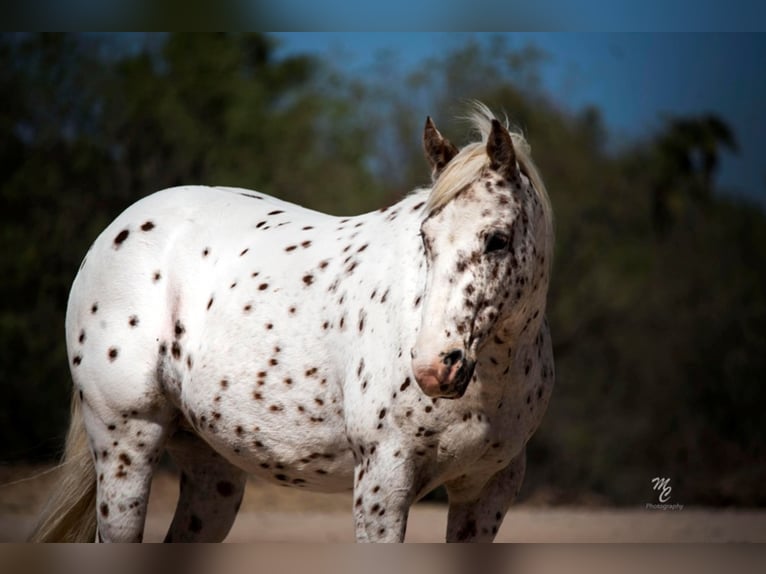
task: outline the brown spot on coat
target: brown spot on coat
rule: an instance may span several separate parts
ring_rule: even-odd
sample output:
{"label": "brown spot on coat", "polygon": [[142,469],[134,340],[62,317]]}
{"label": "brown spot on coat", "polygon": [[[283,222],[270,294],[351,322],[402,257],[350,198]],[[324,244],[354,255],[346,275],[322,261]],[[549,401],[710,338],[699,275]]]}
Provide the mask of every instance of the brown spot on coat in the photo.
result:
{"label": "brown spot on coat", "polygon": [[127,238],[129,234],[129,229],[125,229],[118,233],[114,240],[115,248],[119,248],[119,247]]}
{"label": "brown spot on coat", "polygon": [[475,520],[470,520],[457,532],[457,540],[462,541],[475,537],[477,533],[477,528]]}
{"label": "brown spot on coat", "polygon": [[216,489],[219,494],[224,497],[229,497],[233,495],[235,489],[234,484],[228,481],[219,481],[216,485]]}
{"label": "brown spot on coat", "polygon": [[199,533],[201,530],[203,525],[201,520],[195,513],[190,516],[188,527],[191,532],[195,533]]}

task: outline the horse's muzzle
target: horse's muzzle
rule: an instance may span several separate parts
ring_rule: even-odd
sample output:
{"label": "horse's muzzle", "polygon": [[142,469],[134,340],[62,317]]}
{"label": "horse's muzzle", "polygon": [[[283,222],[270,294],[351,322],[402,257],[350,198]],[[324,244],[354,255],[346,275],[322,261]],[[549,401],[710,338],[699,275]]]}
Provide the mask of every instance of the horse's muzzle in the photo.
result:
{"label": "horse's muzzle", "polygon": [[475,368],[475,362],[462,357],[458,361],[444,363],[445,361],[424,365],[413,362],[413,369],[416,380],[422,391],[429,397],[455,399],[463,396],[472,378]]}

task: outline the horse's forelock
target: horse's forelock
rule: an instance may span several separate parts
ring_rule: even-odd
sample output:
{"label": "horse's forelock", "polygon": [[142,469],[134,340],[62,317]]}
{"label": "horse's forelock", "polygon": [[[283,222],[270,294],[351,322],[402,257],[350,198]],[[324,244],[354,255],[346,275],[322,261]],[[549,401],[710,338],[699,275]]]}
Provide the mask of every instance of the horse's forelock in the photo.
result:
{"label": "horse's forelock", "polygon": [[[425,207],[426,213],[430,214],[442,208],[448,203],[463,189],[477,179],[488,162],[486,151],[486,142],[492,127],[492,120],[497,118],[485,104],[473,100],[470,112],[466,118],[481,140],[465,145],[460,151],[447,165],[433,185]],[[553,232],[553,216],[552,209],[544,183],[531,157],[531,148],[519,129],[509,127],[507,115],[502,122],[511,135],[517,160],[521,170],[529,179],[542,204],[546,230],[546,244],[544,248],[548,265],[551,263],[554,239]]]}

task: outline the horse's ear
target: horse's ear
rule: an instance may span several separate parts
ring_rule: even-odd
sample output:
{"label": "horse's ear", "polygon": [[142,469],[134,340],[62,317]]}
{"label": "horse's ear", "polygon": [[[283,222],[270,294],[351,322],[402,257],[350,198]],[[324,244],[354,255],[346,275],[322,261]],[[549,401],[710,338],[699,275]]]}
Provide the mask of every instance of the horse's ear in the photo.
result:
{"label": "horse's ear", "polygon": [[440,174],[450,161],[457,155],[459,150],[447,139],[443,137],[437,129],[429,116],[426,120],[423,138],[423,144],[426,157],[432,170],[432,179],[436,180]]}
{"label": "horse's ear", "polygon": [[486,149],[488,157],[490,158],[490,168],[509,180],[518,178],[518,168],[516,162],[516,156],[511,136],[507,129],[496,119],[493,119],[490,133],[488,137]]}

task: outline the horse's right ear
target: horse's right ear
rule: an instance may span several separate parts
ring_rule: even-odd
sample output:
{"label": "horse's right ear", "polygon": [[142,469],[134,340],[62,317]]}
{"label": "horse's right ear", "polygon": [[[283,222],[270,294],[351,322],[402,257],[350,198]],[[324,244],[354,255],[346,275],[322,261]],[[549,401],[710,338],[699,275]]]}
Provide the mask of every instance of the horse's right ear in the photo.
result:
{"label": "horse's right ear", "polygon": [[486,149],[488,157],[490,158],[490,168],[510,180],[516,179],[519,173],[516,163],[516,156],[511,135],[505,127],[496,119],[492,119],[492,126],[491,131],[488,137]]}
{"label": "horse's right ear", "polygon": [[443,137],[437,129],[429,115],[426,120],[423,138],[423,143],[425,154],[432,171],[432,180],[436,180],[451,159],[457,155],[459,150],[447,139]]}

